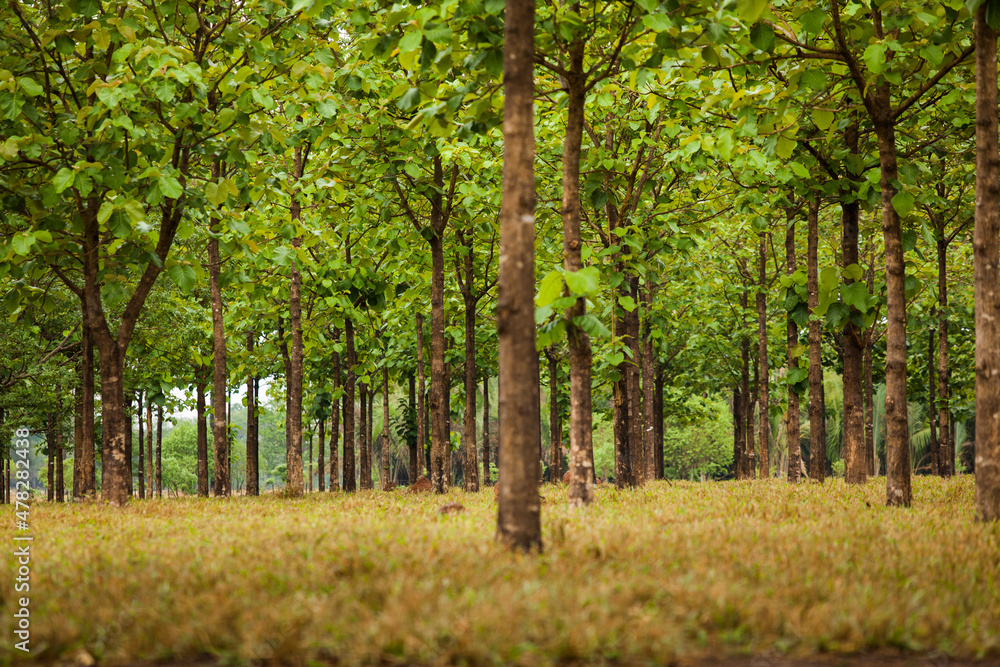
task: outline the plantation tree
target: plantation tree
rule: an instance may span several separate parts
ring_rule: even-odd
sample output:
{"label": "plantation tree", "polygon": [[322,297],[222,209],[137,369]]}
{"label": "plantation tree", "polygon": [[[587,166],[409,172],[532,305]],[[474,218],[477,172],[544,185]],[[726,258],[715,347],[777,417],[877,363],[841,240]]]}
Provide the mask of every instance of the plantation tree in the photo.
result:
{"label": "plantation tree", "polygon": [[512,548],[525,551],[541,547],[540,499],[538,490],[540,438],[539,372],[535,341],[534,308],[534,166],[534,28],[535,6],[533,0],[511,0],[507,3],[504,30],[504,164],[501,215],[501,251],[499,265],[497,324],[499,347],[499,417],[504,426],[500,433],[500,461],[497,532],[498,539]]}

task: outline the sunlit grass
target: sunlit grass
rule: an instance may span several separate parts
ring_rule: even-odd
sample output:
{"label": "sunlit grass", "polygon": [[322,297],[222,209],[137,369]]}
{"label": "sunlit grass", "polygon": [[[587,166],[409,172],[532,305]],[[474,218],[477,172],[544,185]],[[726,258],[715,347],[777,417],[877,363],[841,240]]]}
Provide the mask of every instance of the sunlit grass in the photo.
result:
{"label": "sunlit grass", "polygon": [[[950,480],[914,479],[914,510],[884,508],[884,479],[857,489],[836,480],[792,486],[784,482],[656,483],[627,493],[601,486],[594,506],[578,512],[566,508],[565,488],[543,487],[544,554],[533,558],[508,554],[494,544],[495,507],[492,489],[468,495],[455,488],[445,497],[404,493],[314,494],[296,501],[276,497],[132,502],[124,511],[96,505],[33,505],[32,658],[50,661],[85,652],[104,663],[201,658],[230,662],[261,660],[384,663],[554,664],[559,662],[644,661],[707,653],[719,655],[781,651],[792,655],[894,649],[969,657],[1000,656],[1000,526],[975,523],[971,477]],[[13,566],[0,573],[0,624],[9,638],[14,607]],[[463,503],[466,512],[442,517],[436,509],[449,500]],[[24,659],[7,641],[0,650],[0,660]],[[13,508],[0,533],[12,545]]]}

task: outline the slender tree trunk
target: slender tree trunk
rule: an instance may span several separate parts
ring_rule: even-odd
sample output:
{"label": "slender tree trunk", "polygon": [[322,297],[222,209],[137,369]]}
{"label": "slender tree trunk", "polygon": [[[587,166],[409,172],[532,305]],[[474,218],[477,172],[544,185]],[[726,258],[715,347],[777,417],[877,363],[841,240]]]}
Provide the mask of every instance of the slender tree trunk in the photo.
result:
{"label": "slender tree trunk", "polygon": [[313,492],[313,464],[314,460],[313,439],[313,435],[310,431],[308,441],[308,459],[305,463],[304,468],[304,476],[308,478],[308,492]]}
{"label": "slender tree trunk", "polygon": [[[330,470],[330,481],[329,488],[331,492],[341,488],[339,454],[338,450],[339,446],[340,410],[341,399],[337,395],[337,389],[343,385],[341,373],[341,363],[340,354],[334,350],[332,357],[332,371],[334,395],[331,406],[331,422],[329,466]],[[334,327],[333,332],[334,341],[340,340],[340,332],[338,328]]]}
{"label": "slender tree trunk", "polygon": [[[788,448],[788,482],[796,483],[800,480],[801,458],[800,406],[799,395],[794,385],[789,381],[788,390],[788,408],[786,416],[786,429]],[[795,349],[799,344],[799,334],[797,324],[789,313],[786,324],[787,338],[787,373],[789,377],[799,369],[798,356]],[[795,237],[795,213],[790,210],[787,217],[785,246],[786,252],[786,272],[789,277],[797,271],[797,259]],[[789,295],[794,294],[794,286],[789,286]]]}
{"label": "slender tree trunk", "polygon": [[948,305],[947,276],[947,254],[948,242],[943,238],[944,231],[942,228],[942,237],[937,242],[938,294],[938,319],[937,400],[938,422],[940,429],[939,460],[939,471],[942,476],[954,475],[955,445],[951,433],[950,392],[949,382]]}
{"label": "slender tree trunk", "polygon": [[[450,444],[447,429],[447,420],[445,388],[445,368],[444,267],[443,238],[437,234],[431,241],[432,270],[431,325],[431,375],[430,402],[432,438],[432,462],[431,477],[434,490],[438,494],[447,492],[449,474],[447,466],[450,460]],[[439,160],[435,167],[437,177],[440,170]]]}
{"label": "slender tree trunk", "polygon": [[478,492],[480,486],[478,472],[476,421],[476,406],[477,386],[476,379],[475,314],[477,301],[472,296],[473,267],[472,242],[470,237],[467,254],[465,258],[465,285],[463,294],[465,309],[464,317],[465,351],[464,378],[465,406],[462,437],[464,453],[463,479],[465,492]]}
{"label": "slender tree trunk", "polygon": [[[220,283],[221,267],[218,239],[213,237],[208,241],[209,276],[213,331],[213,383],[212,388],[213,422],[212,430],[214,457],[214,496],[228,496],[230,490],[228,436],[226,425],[227,379],[227,349],[224,325],[224,314]],[[213,232],[219,233],[218,220],[213,218],[211,227]],[[219,165],[217,161],[213,166],[213,174],[218,175]]]}
{"label": "slender tree trunk", "polygon": [[1000,156],[998,146],[997,32],[988,26],[986,20],[986,2],[976,12],[976,186],[974,236],[973,242],[974,254],[976,401],[975,467],[978,516],[982,521],[1000,521],[1000,368],[1000,282],[998,240],[1000,233]]}
{"label": "slender tree trunk", "polygon": [[490,437],[490,421],[489,378],[484,375],[483,382],[483,467],[482,481],[484,486],[491,485],[491,477],[490,464],[492,460],[491,454]]}
{"label": "slender tree trunk", "polygon": [[64,459],[64,453],[62,423],[62,388],[57,386],[56,391],[57,401],[55,415],[55,502],[60,503],[65,502]]}
{"label": "slender tree trunk", "polygon": [[664,466],[664,423],[663,407],[664,385],[663,369],[660,363],[657,361],[655,375],[654,400],[654,442],[655,446],[656,474],[655,479],[660,480],[665,479]]}
{"label": "slender tree trunk", "polygon": [[733,393],[733,470],[734,479],[739,480],[743,479],[742,457],[745,444],[744,423],[744,396],[742,392],[742,383],[738,383],[734,386]]}
{"label": "slender tree trunk", "polygon": [[[288,452],[287,481],[286,489],[294,495],[301,495],[304,489],[302,449],[303,360],[304,352],[301,305],[301,275],[298,268],[297,251],[301,246],[301,237],[297,235],[292,240],[292,259],[290,267],[289,320],[292,336],[289,373],[287,380],[288,403],[289,412],[286,416],[289,426],[290,442]],[[301,204],[297,196],[298,192],[297,183],[304,173],[304,163],[302,147],[297,145],[294,149],[294,158],[290,215],[292,225],[296,226],[301,214]]]}
{"label": "slender tree trunk", "polygon": [[[872,476],[877,476],[877,459],[875,454],[874,431],[874,389],[873,378],[874,324],[866,336],[864,351],[864,396],[866,404],[865,421],[865,446],[868,474]],[[868,292],[873,294],[875,266],[873,244],[869,258],[869,269],[867,277]]]}
{"label": "slender tree trunk", "polygon": [[72,485],[73,485],[72,497],[75,501],[83,499],[82,476],[82,468],[83,458],[82,451],[83,429],[82,425],[83,421],[82,415],[83,407],[82,391],[78,386],[74,391],[74,447],[73,452],[74,456]]}
{"label": "slender tree trunk", "polygon": [[[417,479],[417,475],[419,468],[419,461],[417,453],[417,449],[418,433],[408,430],[407,438],[408,454],[408,483],[411,484]],[[416,379],[414,373],[408,373],[408,413],[414,417],[414,428],[416,428],[417,411],[416,400]]]}
{"label": "slender tree trunk", "polygon": [[56,448],[55,435],[55,414],[50,411],[47,415],[46,440],[46,493],[47,501],[51,502],[55,500],[55,452]]}
{"label": "slender tree trunk", "polygon": [[[929,463],[932,474],[940,475],[940,449],[937,428],[937,416],[935,408],[936,403],[935,350],[935,328],[931,327],[928,333],[927,379],[928,385],[928,410],[929,442],[928,455],[930,459]],[[931,312],[931,320],[935,320],[936,308],[932,305]]]}
{"label": "slender tree trunk", "polygon": [[82,430],[80,476],[80,498],[95,499],[97,494],[96,471],[95,423],[94,397],[96,393],[94,367],[95,361],[93,336],[88,322],[86,301],[84,299],[83,308],[84,315],[82,326],[81,355],[81,389],[82,401],[81,424]]}
{"label": "slender tree trunk", "polygon": [[758,346],[759,378],[758,387],[760,462],[760,479],[770,479],[769,445],[770,441],[769,400],[769,365],[767,341],[766,249],[771,232],[759,232],[758,263],[758,288],[756,296],[756,302],[758,321]]}
{"label": "slender tree trunk", "polygon": [[209,493],[208,456],[206,415],[205,386],[204,382],[197,382],[196,387],[197,451],[197,467],[198,497],[208,497]]}
{"label": "slender tree trunk", "polygon": [[[867,479],[867,473],[864,443],[862,399],[862,345],[860,328],[849,319],[843,330],[843,453],[845,464],[845,479],[847,483],[864,484]],[[852,189],[846,200],[841,202],[842,214],[842,241],[841,245],[842,263],[845,268],[859,264],[858,236],[859,232],[859,203],[852,198],[856,189],[852,181]],[[857,154],[859,149],[859,128],[855,121],[845,131],[845,143],[851,154]],[[845,273],[844,283],[849,285],[856,281]],[[858,311],[852,308],[852,315]]]}
{"label": "slender tree trunk", "polygon": [[147,393],[145,400],[146,436],[146,440],[145,444],[146,448],[146,497],[151,499],[154,495],[155,478],[154,467],[152,406]]}
{"label": "slender tree trunk", "polygon": [[562,428],[558,406],[558,356],[551,350],[547,350],[546,354],[549,364],[550,403],[549,408],[550,434],[550,448],[549,481],[554,484],[558,483],[561,479],[561,468]]}
{"label": "slender tree trunk", "polygon": [[642,342],[642,428],[643,445],[645,460],[645,480],[650,481],[657,479],[656,435],[655,428],[656,411],[655,406],[655,390],[656,360],[654,354],[652,334],[651,309],[653,301],[653,286],[647,273],[647,288],[644,293],[643,311],[646,315],[646,321],[643,329]]}
{"label": "slender tree trunk", "polygon": [[[567,91],[567,122],[563,147],[562,178],[563,267],[568,271],[580,271],[583,267],[582,258],[581,209],[579,188],[581,151],[585,112],[586,80],[584,69],[585,41],[578,36],[570,45],[568,73],[565,78]],[[591,387],[592,353],[589,335],[571,322],[567,328],[570,375],[570,421],[569,502],[571,506],[580,506],[593,502],[592,391]],[[581,296],[567,312],[567,320],[586,315],[586,299]]]}
{"label": "slender tree trunk", "polygon": [[[258,378],[252,374],[248,377],[247,388],[247,406],[246,459],[247,495],[254,496],[259,495],[259,429],[257,412],[257,390]],[[247,335],[247,353],[252,357],[257,333],[251,330]]]}
{"label": "slender tree trunk", "polygon": [[[628,420],[631,469],[633,484],[637,486],[645,485],[646,478],[646,457],[644,449],[643,424],[641,411],[642,391],[640,370],[643,366],[642,353],[642,341],[639,308],[637,307],[625,314],[628,325],[628,343],[633,358],[627,362],[627,378],[628,386],[627,397],[629,405],[628,410]],[[637,274],[629,278],[630,295],[636,305],[641,303]]]}
{"label": "slender tree trunk", "polygon": [[[138,497],[144,500],[147,496],[146,489],[146,476],[144,422],[143,408],[144,404],[144,394],[140,391],[138,395],[137,404],[136,417],[138,429],[138,473],[137,477],[138,485]],[[131,415],[129,415],[129,432],[127,438],[127,446],[130,461],[132,454]],[[127,411],[129,406],[125,406]]]}
{"label": "slender tree trunk", "polygon": [[163,412],[162,406],[158,406],[157,411],[156,437],[155,460],[155,472],[157,497],[162,498],[162,434]]}
{"label": "slender tree trunk", "polygon": [[388,367],[383,365],[383,413],[382,438],[381,446],[382,454],[382,491],[390,490],[393,486],[391,478],[390,469],[389,442],[390,444],[389,419],[389,396]]}
{"label": "slender tree trunk", "polygon": [[367,490],[372,488],[372,480],[371,461],[369,451],[368,432],[368,386],[364,383],[359,383],[359,399],[360,403],[359,428],[359,455],[360,459],[359,472],[360,476],[359,487],[362,490]]}
{"label": "slender tree trunk", "polygon": [[353,492],[357,490],[356,474],[355,439],[355,386],[356,380],[355,369],[357,362],[354,340],[354,330],[353,323],[348,317],[345,321],[345,345],[347,357],[347,367],[345,377],[343,404],[343,431],[344,441],[343,464],[343,487],[346,492]]}
{"label": "slender tree trunk", "polygon": [[810,456],[809,477],[821,482],[825,479],[826,463],[824,428],[824,412],[822,395],[823,385],[823,374],[821,354],[821,321],[813,314],[818,305],[818,226],[819,204],[815,198],[810,198],[808,205],[808,226],[807,279],[808,305],[810,313],[809,330],[809,401],[808,408],[810,423]]}
{"label": "slender tree trunk", "polygon": [[[425,387],[425,371],[423,359],[423,315],[417,312],[416,317],[417,332],[416,351],[417,395],[417,412],[416,416],[417,432],[417,449],[421,459],[426,459],[426,413],[427,407],[425,403],[426,392]],[[429,478],[431,474],[430,466],[426,466],[426,473]]]}
{"label": "slender tree trunk", "polygon": [[[751,479],[755,477],[754,425],[753,411],[756,402],[751,391],[750,378],[751,359],[750,350],[750,341],[748,336],[743,336],[741,342],[741,359],[742,363],[741,382],[741,413],[740,417],[743,422],[740,458],[737,464],[738,468],[738,479]],[[741,313],[745,313],[749,306],[749,293],[745,283],[741,296]],[[741,320],[745,323],[745,316],[741,314]],[[741,262],[745,271],[745,262]]]}
{"label": "slender tree trunk", "polygon": [[326,471],[325,448],[325,426],[326,420],[325,415],[321,415],[318,420],[318,437],[317,460],[318,478],[317,487],[319,492],[324,492],[326,489]]}
{"label": "slender tree trunk", "polygon": [[504,428],[500,431],[501,469],[499,476],[497,538],[511,548],[526,551],[542,547],[537,453],[540,445],[539,432],[540,417],[538,356],[535,348],[534,295],[534,76],[534,0],[510,0],[506,7],[504,67],[504,170],[501,215],[501,249],[497,312],[499,351],[499,412]]}

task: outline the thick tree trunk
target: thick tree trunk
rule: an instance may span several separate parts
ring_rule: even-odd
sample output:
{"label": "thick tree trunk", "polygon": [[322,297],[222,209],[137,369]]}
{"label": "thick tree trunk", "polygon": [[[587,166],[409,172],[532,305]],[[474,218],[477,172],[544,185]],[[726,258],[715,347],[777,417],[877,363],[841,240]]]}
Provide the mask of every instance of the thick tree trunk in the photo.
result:
{"label": "thick tree trunk", "polygon": [[[416,313],[417,337],[416,346],[417,402],[416,426],[417,430],[417,451],[421,460],[426,460],[426,453],[427,449],[425,435],[427,429],[426,420],[427,407],[425,403],[426,398],[425,381],[425,371],[423,359],[423,315]],[[428,477],[432,474],[428,464],[425,471]]]}
{"label": "thick tree trunk", "polygon": [[510,0],[506,7],[504,67],[504,166],[501,216],[501,245],[497,313],[499,352],[499,414],[504,427],[500,432],[500,447],[503,453],[499,476],[497,538],[511,548],[526,551],[542,548],[537,453],[540,447],[539,428],[540,421],[538,356],[535,347],[534,302],[534,107],[534,0]]}
{"label": "thick tree trunk", "polygon": [[483,382],[483,470],[482,482],[484,486],[488,486],[492,484],[490,466],[492,459],[491,455],[490,436],[490,412],[489,389],[489,378],[484,375]]}
{"label": "thick tree trunk", "polygon": [[388,368],[387,365],[383,367],[383,417],[381,449],[382,459],[382,491],[389,491],[393,486],[390,473],[390,466],[389,445],[390,441],[389,422],[389,393]]}
{"label": "thick tree trunk", "polygon": [[[788,454],[788,481],[794,483],[799,481],[801,466],[800,399],[794,385],[788,384],[788,408],[786,416],[786,427]],[[799,344],[798,326],[789,313],[786,324],[787,339],[787,375],[790,376],[799,369],[798,356],[795,349]],[[786,273],[791,277],[797,270],[797,259],[795,237],[795,213],[790,211],[787,217],[785,246],[786,254]],[[789,286],[789,293],[794,294],[794,286]]]}
{"label": "thick tree trunk", "polygon": [[756,302],[758,322],[758,356],[759,370],[758,393],[760,460],[760,479],[770,479],[770,461],[769,456],[770,432],[769,409],[769,376],[770,372],[767,340],[766,250],[770,232],[759,232],[758,257],[758,287],[756,295]]}
{"label": "thick tree trunk", "polygon": [[130,422],[126,419],[123,374],[123,362],[119,347],[109,336],[100,336],[97,344],[101,365],[102,425],[103,437],[102,478],[102,497],[112,504],[120,506],[126,503],[132,492],[130,456],[132,452],[126,451],[126,425]]}
{"label": "thick tree trunk", "polygon": [[942,236],[937,242],[938,292],[937,390],[937,410],[940,435],[939,448],[939,473],[943,476],[954,475],[955,445],[951,433],[950,392],[949,382],[948,305],[947,276],[947,256],[948,242],[943,238],[944,230],[941,230]]}
{"label": "thick tree trunk", "polygon": [[198,496],[205,497],[209,496],[207,438],[207,429],[205,409],[206,405],[205,396],[205,384],[199,381],[196,385],[197,453],[197,474]]}
{"label": "thick tree trunk", "polygon": [[1000,231],[1000,155],[998,149],[997,32],[986,24],[986,2],[979,7],[976,16],[976,186],[974,236],[973,242],[975,315],[976,409],[975,459],[976,497],[979,519],[985,521],[1000,521],[1000,367],[1000,280],[998,242]]}
{"label": "thick tree trunk", "polygon": [[[257,411],[257,395],[258,379],[256,375],[251,374],[248,378],[247,387],[247,406],[246,455],[246,465],[247,495],[254,496],[259,495],[259,425]],[[247,349],[249,356],[253,355],[256,336],[256,332],[250,331],[247,335]]]}
{"label": "thick tree trunk", "polygon": [[887,432],[886,441],[887,471],[887,505],[909,507],[911,503],[909,436],[906,387],[906,324],[905,273],[900,220],[891,202],[897,191],[894,184],[897,179],[897,155],[894,124],[889,94],[889,84],[883,81],[875,87],[873,123],[878,140],[881,174],[881,208],[886,270],[887,318],[885,372],[886,380],[885,416]]}
{"label": "thick tree trunk", "polygon": [[822,394],[823,386],[823,374],[821,352],[821,321],[813,314],[818,305],[818,224],[819,202],[813,197],[808,204],[807,290],[810,315],[809,328],[809,368],[808,372],[809,392],[808,412],[810,421],[810,450],[809,477],[821,482],[825,479],[826,465],[824,426],[824,410]]}
{"label": "thick tree trunk", "polygon": [[[625,314],[628,325],[628,344],[632,354],[632,359],[628,360],[626,369],[628,386],[627,396],[628,402],[628,420],[631,469],[633,484],[640,487],[646,482],[646,458],[644,449],[643,426],[641,411],[642,391],[640,370],[643,366],[642,355],[642,341],[639,310],[638,306]],[[629,291],[634,303],[640,304],[638,275],[629,277]]]}
{"label": "thick tree trunk", "polygon": [[81,355],[81,385],[82,403],[81,424],[82,430],[80,476],[80,496],[92,499],[96,497],[96,462],[94,400],[95,393],[94,354],[93,338],[85,318],[82,328]]}
{"label": "thick tree trunk", "polygon": [[[419,467],[419,462],[417,451],[418,433],[408,431],[407,439],[408,451],[408,483],[412,484],[417,478]],[[416,379],[414,373],[408,374],[408,413],[413,416],[415,422],[417,417],[416,396]]]}
{"label": "thick tree trunk", "polygon": [[[151,499],[154,495],[155,480],[153,442],[153,428],[152,405],[147,394],[145,399],[146,439],[145,445],[146,449],[146,493],[145,497]],[[140,410],[143,405],[140,401]]]}
{"label": "thick tree trunk", "polygon": [[345,321],[345,346],[347,357],[347,367],[345,376],[343,406],[343,432],[344,440],[343,463],[343,487],[346,492],[353,492],[357,490],[356,474],[355,439],[355,386],[356,380],[355,369],[357,362],[354,340],[354,330],[353,323],[348,317]]}
{"label": "thick tree trunk", "polygon": [[[584,61],[585,41],[578,37],[569,47],[569,67],[565,83],[567,90],[567,122],[564,141],[562,165],[562,181],[563,267],[568,271],[578,271],[583,268],[582,259],[581,211],[579,187],[582,138],[584,127],[586,84]],[[567,328],[568,356],[570,371],[570,418],[569,502],[571,506],[580,506],[593,502],[592,391],[591,387],[592,351],[589,336],[586,332],[570,323]],[[586,314],[586,299],[580,297],[566,314],[569,320]]]}
{"label": "thick tree trunk", "polygon": [[[877,461],[875,453],[874,432],[874,394],[873,373],[874,323],[872,329],[867,332],[864,349],[864,369],[865,431],[865,449],[868,474],[873,477],[877,475]],[[875,269],[874,258],[874,245],[870,252],[867,279],[868,292],[873,294]]]}

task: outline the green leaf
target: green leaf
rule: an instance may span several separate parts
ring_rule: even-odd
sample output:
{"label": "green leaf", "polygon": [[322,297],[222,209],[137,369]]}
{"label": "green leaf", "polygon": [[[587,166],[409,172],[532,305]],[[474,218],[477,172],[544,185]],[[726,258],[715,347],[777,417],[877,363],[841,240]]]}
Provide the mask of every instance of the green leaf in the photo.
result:
{"label": "green leaf", "polygon": [[740,19],[748,24],[754,23],[768,6],[768,0],[737,0],[737,13]]}
{"label": "green leaf", "polygon": [[797,161],[793,161],[789,165],[794,173],[801,178],[808,179],[810,174],[807,168],[803,165]]}
{"label": "green leaf", "polygon": [[582,296],[591,296],[597,293],[599,285],[599,279],[600,275],[597,267],[586,267],[577,272],[566,271],[565,276],[566,285],[572,293]]}
{"label": "green leaf", "polygon": [[728,130],[724,130],[720,132],[716,146],[720,156],[727,161],[731,159],[734,146],[734,142],[732,132]]}
{"label": "green leaf", "polygon": [[418,106],[420,99],[420,89],[413,87],[408,89],[406,93],[397,101],[397,106],[404,111],[411,111]]}
{"label": "green leaf", "polygon": [[12,246],[15,253],[19,255],[24,256],[28,254],[31,246],[35,243],[35,239],[33,235],[21,232],[15,235],[12,240]]}
{"label": "green leaf", "polygon": [[421,47],[423,36],[422,32],[419,30],[412,30],[408,32],[399,40],[398,45],[400,52],[411,52],[415,51]]}
{"label": "green leaf", "polygon": [[166,197],[172,199],[179,199],[183,194],[183,189],[178,180],[175,178],[168,176],[163,176],[158,179],[157,185],[160,192]]}
{"label": "green leaf", "polygon": [[827,11],[817,8],[803,14],[800,18],[801,24],[804,31],[812,35],[819,35],[828,16]]}
{"label": "green leaf", "polygon": [[757,23],[751,30],[749,35],[751,44],[758,50],[768,52],[775,46],[775,34],[773,29],[770,25],[762,23]]}
{"label": "green leaf", "polygon": [[858,281],[862,279],[863,275],[863,270],[861,266],[855,263],[853,263],[844,268],[842,272],[844,277],[851,280]]}
{"label": "green leaf", "polygon": [[629,312],[635,311],[636,305],[634,299],[630,296],[619,296],[618,301],[619,305],[624,309]]}
{"label": "green leaf", "polygon": [[110,217],[109,229],[116,238],[123,239],[128,237],[132,231],[132,227],[128,216],[124,211],[115,210]]}
{"label": "green leaf", "polygon": [[869,71],[874,74],[881,74],[884,68],[885,55],[887,48],[884,43],[879,42],[868,46],[865,50],[862,57]]}
{"label": "green leaf", "polygon": [[897,193],[892,199],[892,203],[893,207],[899,216],[905,216],[911,212],[914,206],[914,199],[913,195],[903,189]]}
{"label": "green leaf", "polygon": [[23,77],[18,80],[21,87],[29,97],[35,97],[42,94],[43,90],[42,86],[30,78]]}
{"label": "green leaf", "polygon": [[821,292],[829,292],[837,289],[840,282],[839,270],[834,267],[824,267],[819,273],[819,288]]}
{"label": "green leaf", "polygon": [[543,307],[550,304],[562,295],[563,285],[563,275],[558,271],[553,269],[541,282],[538,295],[535,298],[536,306]]}
{"label": "green leaf", "polygon": [[594,337],[607,338],[611,337],[611,332],[607,328],[598,318],[589,313],[582,316],[573,317],[573,324],[578,327],[589,335]]}
{"label": "green leaf", "polygon": [[107,222],[115,208],[114,204],[110,201],[106,201],[101,204],[97,217],[98,224],[103,224]]}
{"label": "green leaf", "polygon": [[865,313],[867,309],[868,295],[867,287],[864,283],[856,282],[849,285],[842,285],[841,292],[842,301],[849,306],[852,306],[862,313]]}
{"label": "green leaf", "polygon": [[229,194],[227,188],[223,185],[210,182],[206,184],[205,191],[206,199],[216,206],[222,205],[227,199]]}
{"label": "green leaf", "polygon": [[832,111],[821,109],[814,109],[812,112],[813,121],[820,130],[825,130],[830,127],[835,117]]}
{"label": "green leaf", "polygon": [[75,180],[76,173],[71,169],[63,167],[59,170],[53,178],[53,184],[56,193],[60,193],[72,186]]}
{"label": "green leaf", "polygon": [[168,275],[183,293],[188,293],[193,289],[196,284],[196,273],[193,267],[187,264],[176,264],[167,270]]}

